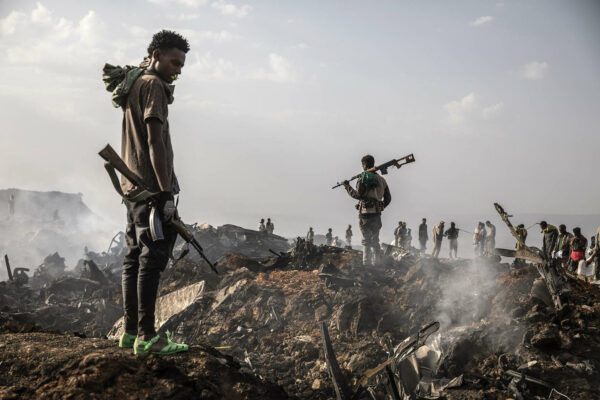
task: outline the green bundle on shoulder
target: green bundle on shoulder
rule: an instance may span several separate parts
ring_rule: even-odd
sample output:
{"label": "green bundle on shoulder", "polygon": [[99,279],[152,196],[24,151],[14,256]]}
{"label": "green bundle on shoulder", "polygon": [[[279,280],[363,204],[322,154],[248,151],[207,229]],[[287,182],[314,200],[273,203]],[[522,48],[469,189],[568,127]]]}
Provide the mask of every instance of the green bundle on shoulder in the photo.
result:
{"label": "green bundle on shoulder", "polygon": [[112,103],[115,108],[122,107],[125,103],[127,97],[136,80],[143,74],[149,64],[149,60],[144,58],[144,61],[138,66],[127,65],[123,67],[119,66],[115,66],[107,63],[103,68],[102,73],[102,79],[105,85],[107,91],[112,93],[111,99]]}
{"label": "green bundle on shoulder", "polygon": [[365,187],[367,190],[378,186],[379,182],[375,173],[371,172],[362,172],[359,181],[361,184],[361,186]]}

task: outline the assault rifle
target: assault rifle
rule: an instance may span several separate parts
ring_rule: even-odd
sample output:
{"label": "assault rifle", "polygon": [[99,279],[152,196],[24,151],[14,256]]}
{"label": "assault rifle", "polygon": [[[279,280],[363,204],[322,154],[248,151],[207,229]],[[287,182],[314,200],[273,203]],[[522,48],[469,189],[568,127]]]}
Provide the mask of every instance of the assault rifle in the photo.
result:
{"label": "assault rifle", "polygon": [[[386,175],[390,167],[394,166],[399,169],[403,165],[411,163],[416,161],[412,153],[408,155],[398,159],[394,159],[378,166],[373,167],[363,172],[375,172],[380,171],[382,175]],[[349,182],[359,178],[362,174],[362,173],[354,176],[348,180]],[[338,182],[332,189],[336,188],[343,185],[343,183]]]}
{"label": "assault rifle", "polygon": [[[98,154],[106,161],[105,167],[115,188],[120,195],[125,198],[115,173],[114,172],[115,168],[118,171],[136,186],[142,189],[142,192],[135,196],[136,201],[149,200],[152,204],[152,199],[154,195],[159,194],[151,192],[150,187],[139,176],[129,169],[125,163],[108,143]],[[187,243],[192,245],[204,260],[217,275],[216,263],[212,263],[206,256],[203,249],[194,236],[181,220],[177,212],[171,220],[165,222],[172,226],[175,230]],[[153,204],[150,220],[150,229],[153,236],[162,237],[162,227],[160,219],[156,213],[156,209]]]}

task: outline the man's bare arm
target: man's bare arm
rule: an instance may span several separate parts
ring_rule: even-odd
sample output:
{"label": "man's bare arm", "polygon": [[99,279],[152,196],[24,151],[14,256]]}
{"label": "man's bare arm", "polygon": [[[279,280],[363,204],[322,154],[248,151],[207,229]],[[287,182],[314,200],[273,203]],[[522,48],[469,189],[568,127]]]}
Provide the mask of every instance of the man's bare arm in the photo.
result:
{"label": "man's bare arm", "polygon": [[170,179],[168,175],[167,152],[162,136],[162,122],[154,117],[147,120],[146,125],[148,133],[148,140],[150,160],[152,164],[159,186],[161,191],[166,192],[172,191]]}

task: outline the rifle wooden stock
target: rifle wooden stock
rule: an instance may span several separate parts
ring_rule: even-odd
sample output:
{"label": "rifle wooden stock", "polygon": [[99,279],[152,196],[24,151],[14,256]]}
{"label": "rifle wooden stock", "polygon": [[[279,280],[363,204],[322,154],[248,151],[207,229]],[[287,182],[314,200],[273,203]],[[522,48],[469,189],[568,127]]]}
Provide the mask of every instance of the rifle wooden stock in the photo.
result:
{"label": "rifle wooden stock", "polygon": [[[133,184],[152,194],[149,187],[139,176],[129,169],[125,163],[112,147],[108,143],[98,154],[111,166],[118,171],[129,180]],[[165,223],[171,225],[182,238],[196,249],[200,255],[209,265],[213,271],[217,274],[216,263],[213,264],[205,255],[201,246],[178,216],[169,221],[165,221]]]}
{"label": "rifle wooden stock", "polygon": [[110,144],[107,144],[98,154],[106,161],[110,164],[133,184],[147,191],[151,192],[149,187],[139,176],[129,169],[129,168],[121,158],[111,146]]}

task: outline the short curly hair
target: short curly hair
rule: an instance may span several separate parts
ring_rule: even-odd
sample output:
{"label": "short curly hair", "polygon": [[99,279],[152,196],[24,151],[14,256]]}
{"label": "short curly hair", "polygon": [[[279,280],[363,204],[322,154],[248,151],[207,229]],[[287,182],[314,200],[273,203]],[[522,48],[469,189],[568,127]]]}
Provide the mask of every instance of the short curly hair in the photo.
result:
{"label": "short curly hair", "polygon": [[152,41],[148,47],[148,55],[152,56],[153,51],[159,49],[163,49],[176,48],[186,53],[190,50],[189,44],[187,40],[179,34],[173,31],[167,30],[161,30],[161,31],[153,35]]}

